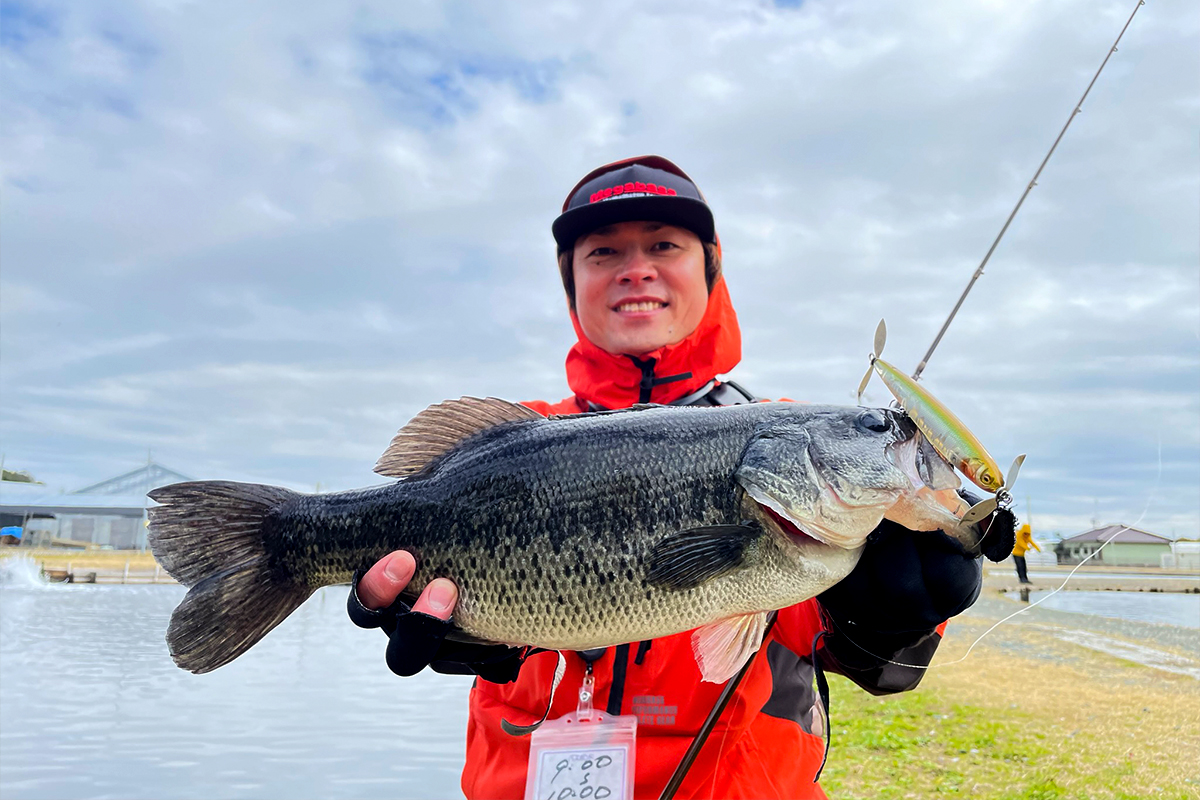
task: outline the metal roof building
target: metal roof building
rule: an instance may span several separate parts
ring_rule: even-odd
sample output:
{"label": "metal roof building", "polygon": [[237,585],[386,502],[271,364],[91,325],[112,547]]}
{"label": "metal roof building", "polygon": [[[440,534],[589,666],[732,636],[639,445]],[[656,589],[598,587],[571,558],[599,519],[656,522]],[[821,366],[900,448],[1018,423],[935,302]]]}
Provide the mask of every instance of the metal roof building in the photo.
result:
{"label": "metal roof building", "polygon": [[92,545],[119,549],[144,549],[146,536],[146,509],[151,503],[146,493],[158,486],[192,479],[187,476],[153,462],[149,462],[143,467],[70,493],[52,492],[44,486],[0,480],[0,525],[19,525],[23,528],[22,545],[29,546],[67,545],[82,546]]}
{"label": "metal roof building", "polygon": [[1123,525],[1109,525],[1064,538],[1056,547],[1060,563],[1076,563],[1103,548],[1089,563],[1123,566],[1144,566],[1157,567],[1163,564],[1163,556],[1172,554],[1172,540],[1167,537]]}

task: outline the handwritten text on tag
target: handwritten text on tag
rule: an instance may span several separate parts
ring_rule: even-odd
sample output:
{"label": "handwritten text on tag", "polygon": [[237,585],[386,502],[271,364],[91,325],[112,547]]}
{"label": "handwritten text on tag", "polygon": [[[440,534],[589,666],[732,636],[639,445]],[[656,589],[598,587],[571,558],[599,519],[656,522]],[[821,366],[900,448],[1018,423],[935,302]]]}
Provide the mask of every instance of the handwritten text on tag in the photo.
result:
{"label": "handwritten text on tag", "polygon": [[622,747],[581,750],[544,750],[540,752],[538,767],[536,800],[625,800],[625,777],[627,749]]}

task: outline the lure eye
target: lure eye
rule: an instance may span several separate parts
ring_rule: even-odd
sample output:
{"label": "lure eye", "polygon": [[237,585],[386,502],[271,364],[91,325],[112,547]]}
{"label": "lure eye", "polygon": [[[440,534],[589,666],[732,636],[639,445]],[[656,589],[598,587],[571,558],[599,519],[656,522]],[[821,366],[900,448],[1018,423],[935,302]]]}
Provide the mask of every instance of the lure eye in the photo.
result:
{"label": "lure eye", "polygon": [[977,474],[976,478],[981,485],[988,489],[994,489],[1000,486],[999,482],[985,465]]}
{"label": "lure eye", "polygon": [[856,420],[856,424],[860,429],[878,432],[882,432],[887,431],[890,427],[890,423],[883,413],[876,409],[866,409],[860,414]]}

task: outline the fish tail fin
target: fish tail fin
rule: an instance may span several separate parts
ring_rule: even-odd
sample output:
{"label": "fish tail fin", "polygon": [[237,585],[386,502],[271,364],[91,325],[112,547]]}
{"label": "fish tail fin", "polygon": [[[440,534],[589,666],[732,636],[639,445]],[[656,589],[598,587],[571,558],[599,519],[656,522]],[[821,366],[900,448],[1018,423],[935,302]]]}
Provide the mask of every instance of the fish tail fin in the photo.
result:
{"label": "fish tail fin", "polygon": [[158,564],[190,590],[172,615],[166,638],[170,653],[177,666],[198,674],[212,671],[241,655],[303,603],[313,590],[301,576],[286,575],[268,558],[266,518],[274,509],[300,494],[284,488],[223,481],[197,481],[170,485],[153,490],[148,496],[162,505],[149,509],[148,543]]}

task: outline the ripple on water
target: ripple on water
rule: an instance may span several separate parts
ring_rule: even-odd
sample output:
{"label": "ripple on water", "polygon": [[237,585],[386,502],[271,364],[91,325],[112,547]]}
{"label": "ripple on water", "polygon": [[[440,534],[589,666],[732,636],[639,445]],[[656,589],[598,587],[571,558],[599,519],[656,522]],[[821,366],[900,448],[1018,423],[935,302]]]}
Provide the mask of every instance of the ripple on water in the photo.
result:
{"label": "ripple on water", "polygon": [[169,615],[185,591],[179,586],[26,586],[6,583],[0,587],[0,796],[7,798],[175,798],[315,796],[338,798],[370,796],[458,797],[470,677],[426,674],[400,680],[385,668],[381,633],[356,629],[345,616],[345,588],[322,589],[260,644],[233,663],[207,675],[194,676],[173,666],[163,639]]}
{"label": "ripple on water", "polygon": [[[1172,625],[1180,627],[1200,629],[1200,595],[1184,593],[1094,591],[1064,591],[1051,595],[1050,590],[1035,590],[1029,592],[1029,603],[1036,603],[1041,601],[1039,607],[1053,610],[1111,618]],[[1008,592],[1009,597],[1014,599],[1018,596],[1018,592]]]}

